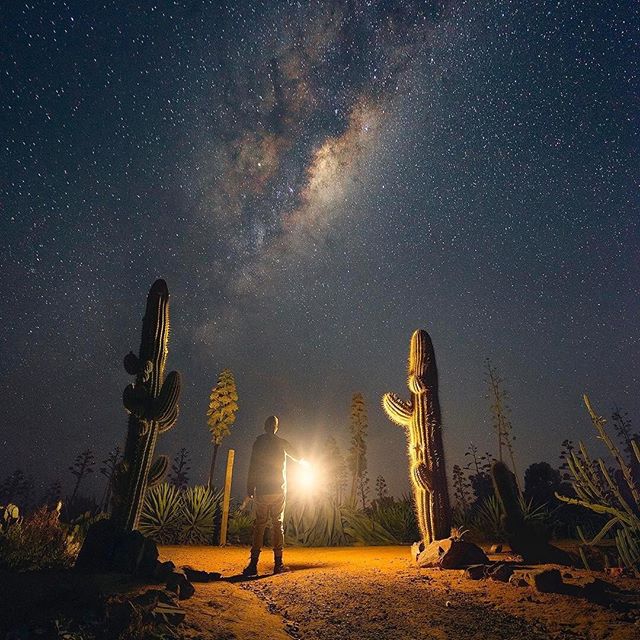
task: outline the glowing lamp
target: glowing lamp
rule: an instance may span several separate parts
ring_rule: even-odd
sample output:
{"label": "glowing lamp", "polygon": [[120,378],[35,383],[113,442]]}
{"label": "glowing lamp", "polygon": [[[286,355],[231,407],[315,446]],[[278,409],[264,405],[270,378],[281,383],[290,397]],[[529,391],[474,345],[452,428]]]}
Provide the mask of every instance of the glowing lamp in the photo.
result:
{"label": "glowing lamp", "polygon": [[307,460],[300,460],[300,466],[298,467],[297,480],[300,489],[307,492],[314,488],[316,481],[316,472]]}

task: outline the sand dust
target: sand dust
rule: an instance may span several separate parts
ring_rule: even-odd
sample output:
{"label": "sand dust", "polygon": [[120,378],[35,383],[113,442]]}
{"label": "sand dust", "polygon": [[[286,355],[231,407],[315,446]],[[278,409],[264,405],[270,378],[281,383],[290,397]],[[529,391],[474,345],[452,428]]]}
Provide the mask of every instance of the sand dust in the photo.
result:
{"label": "sand dust", "polygon": [[[161,547],[161,558],[224,574],[225,581],[196,585],[196,595],[184,603],[187,613],[184,638],[266,639],[297,638],[325,640],[402,640],[458,638],[484,640],[515,637],[519,640],[564,639],[607,640],[634,640],[640,636],[640,582],[633,580],[613,579],[601,573],[597,576],[622,588],[619,604],[599,605],[577,596],[539,593],[530,588],[486,580],[472,581],[463,576],[463,572],[418,569],[412,565],[407,547],[292,548],[285,550],[285,560],[292,573],[272,576],[273,559],[269,549],[263,552],[259,569],[262,574],[258,579],[242,580],[238,575],[248,560],[248,549],[236,547]],[[579,586],[593,580],[593,573],[565,568],[566,581]]]}

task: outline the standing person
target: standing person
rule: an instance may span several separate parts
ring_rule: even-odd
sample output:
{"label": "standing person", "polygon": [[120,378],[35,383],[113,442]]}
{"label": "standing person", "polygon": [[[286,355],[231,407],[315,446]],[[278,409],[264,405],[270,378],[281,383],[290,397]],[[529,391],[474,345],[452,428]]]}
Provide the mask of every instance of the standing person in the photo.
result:
{"label": "standing person", "polygon": [[265,432],[256,439],[252,450],[247,487],[247,495],[255,499],[256,516],[253,529],[253,538],[250,562],[243,572],[244,576],[256,576],[258,562],[267,522],[271,521],[272,536],[274,556],[274,573],[281,573],[288,570],[282,559],[284,538],[283,529],[283,517],[286,495],[286,456],[297,462],[303,463],[289,442],[275,435],[278,429],[279,419],[275,416],[269,416],[264,423]]}

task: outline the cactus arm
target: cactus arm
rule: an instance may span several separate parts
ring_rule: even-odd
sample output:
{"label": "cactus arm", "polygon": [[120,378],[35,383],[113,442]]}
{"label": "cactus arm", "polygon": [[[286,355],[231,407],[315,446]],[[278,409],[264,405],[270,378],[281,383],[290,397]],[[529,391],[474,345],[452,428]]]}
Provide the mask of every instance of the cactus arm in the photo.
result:
{"label": "cactus arm", "polygon": [[420,377],[412,374],[408,376],[407,385],[412,394],[416,394],[419,395],[425,393],[427,389],[426,385]]}
{"label": "cactus arm", "polygon": [[618,486],[611,477],[606,465],[602,459],[599,459],[598,462],[603,476],[607,482],[611,490],[624,510],[631,518],[635,518],[635,513],[623,496]]}
{"label": "cactus arm", "polygon": [[592,461],[588,456],[582,442],[580,442],[580,447],[583,451],[584,463],[578,458],[576,454],[572,452],[568,462],[570,470],[584,491],[591,495],[589,499],[596,500],[604,499],[601,491],[598,487],[592,472]]}
{"label": "cactus arm", "polygon": [[414,466],[413,471],[414,481],[422,488],[428,493],[432,493],[433,489],[433,484],[431,480],[431,474],[429,470],[425,464],[421,463]]}
{"label": "cactus arm", "polygon": [[181,379],[179,373],[174,371],[168,375],[163,384],[159,395],[153,404],[153,414],[148,417],[156,421],[164,421],[171,416],[176,408],[181,388]]}
{"label": "cactus arm", "polygon": [[171,412],[168,413],[162,420],[158,420],[159,434],[162,434],[170,430],[176,423],[179,413],[179,407],[177,403]]}
{"label": "cactus arm", "polygon": [[131,351],[124,357],[124,367],[127,373],[134,376],[140,372],[141,368],[141,363],[138,357]]}
{"label": "cactus arm", "polygon": [[390,393],[386,393],[383,397],[383,408],[389,419],[399,426],[407,427],[411,424],[412,413],[410,405],[399,398],[396,394]]}
{"label": "cactus arm", "polygon": [[605,418],[597,414],[592,407],[588,396],[584,394],[583,398],[593,424],[599,434],[598,438],[602,440],[617,462],[624,479],[628,486],[631,494],[636,505],[640,508],[640,492],[638,488],[631,472],[631,466],[627,464],[619,449],[609,436],[604,427],[606,423]]}
{"label": "cactus arm", "polygon": [[148,486],[152,487],[162,482],[168,467],[169,461],[168,456],[162,455],[152,464],[148,476]]}
{"label": "cactus arm", "polygon": [[[603,504],[589,502],[578,498],[573,498],[560,495],[556,493],[556,497],[562,501],[568,504],[581,506],[598,513],[605,514],[609,514],[617,518],[630,526],[634,526],[634,521],[629,518],[627,514],[623,514],[619,509]],[[637,523],[635,526],[639,526]]]}

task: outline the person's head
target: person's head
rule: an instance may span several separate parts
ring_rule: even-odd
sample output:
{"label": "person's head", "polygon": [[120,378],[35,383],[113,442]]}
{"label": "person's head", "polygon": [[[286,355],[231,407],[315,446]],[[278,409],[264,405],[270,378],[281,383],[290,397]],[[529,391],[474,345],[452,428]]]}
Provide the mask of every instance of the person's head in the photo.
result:
{"label": "person's head", "polygon": [[264,429],[266,433],[270,434],[274,434],[277,432],[278,428],[279,421],[277,416],[269,416],[265,421],[264,425]]}

